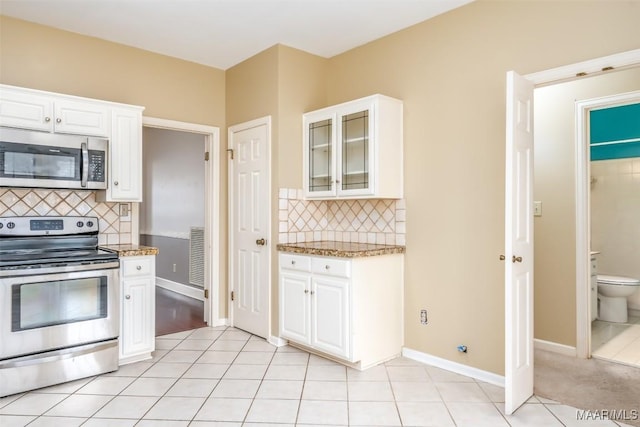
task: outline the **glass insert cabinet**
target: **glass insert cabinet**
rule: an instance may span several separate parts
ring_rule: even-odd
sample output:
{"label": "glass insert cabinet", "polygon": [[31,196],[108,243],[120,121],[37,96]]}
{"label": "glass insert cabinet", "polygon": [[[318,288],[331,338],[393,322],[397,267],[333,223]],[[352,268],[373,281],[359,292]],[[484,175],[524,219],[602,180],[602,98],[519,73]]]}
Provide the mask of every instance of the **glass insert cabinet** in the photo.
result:
{"label": "glass insert cabinet", "polygon": [[303,114],[304,144],[304,174],[303,178],[305,197],[309,199],[362,198],[403,198],[403,166],[402,101],[381,95],[374,95],[367,97]]}

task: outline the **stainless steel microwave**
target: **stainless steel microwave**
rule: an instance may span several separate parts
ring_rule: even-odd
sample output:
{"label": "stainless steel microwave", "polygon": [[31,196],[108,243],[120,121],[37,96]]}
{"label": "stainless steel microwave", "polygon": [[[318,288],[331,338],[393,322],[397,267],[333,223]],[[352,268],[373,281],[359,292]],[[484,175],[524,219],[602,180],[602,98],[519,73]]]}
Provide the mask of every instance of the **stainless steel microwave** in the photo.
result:
{"label": "stainless steel microwave", "polygon": [[60,188],[71,189],[107,189],[108,140],[101,138],[61,134],[57,134],[0,127],[0,186],[13,187]]}

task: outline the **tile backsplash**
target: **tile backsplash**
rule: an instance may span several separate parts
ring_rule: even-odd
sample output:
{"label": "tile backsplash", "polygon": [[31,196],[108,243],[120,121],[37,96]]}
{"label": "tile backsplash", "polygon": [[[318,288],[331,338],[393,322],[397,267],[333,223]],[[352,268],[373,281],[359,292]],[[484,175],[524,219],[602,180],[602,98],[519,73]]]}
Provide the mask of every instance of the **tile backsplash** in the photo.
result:
{"label": "tile backsplash", "polygon": [[381,199],[351,200],[332,200],[328,201],[304,200],[302,190],[281,188],[279,192],[279,243],[299,243],[311,241],[333,241],[367,243],[395,245],[405,245],[406,221],[406,209],[404,200]]}
{"label": "tile backsplash", "polygon": [[130,216],[125,219],[119,216],[119,203],[97,202],[95,198],[95,192],[88,191],[37,189],[0,188],[0,217],[22,216],[94,216],[99,218],[99,244],[129,244],[132,240]]}

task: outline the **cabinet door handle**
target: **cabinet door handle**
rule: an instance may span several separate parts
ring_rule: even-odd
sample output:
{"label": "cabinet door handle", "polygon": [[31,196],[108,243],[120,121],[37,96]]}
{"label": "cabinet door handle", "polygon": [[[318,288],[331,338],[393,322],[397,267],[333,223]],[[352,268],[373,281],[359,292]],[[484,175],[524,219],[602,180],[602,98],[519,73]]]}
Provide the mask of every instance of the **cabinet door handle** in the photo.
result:
{"label": "cabinet door handle", "polygon": [[308,288],[307,290],[306,288],[304,291],[305,294],[308,294],[309,292]]}
{"label": "cabinet door handle", "polygon": [[291,262],[291,265],[295,265],[296,263],[295,259],[294,261],[293,259]]}
{"label": "cabinet door handle", "polygon": [[128,300],[132,297],[130,295],[126,295],[125,298],[126,299]]}
{"label": "cabinet door handle", "polygon": [[119,182],[118,181],[114,181],[114,185],[117,186],[118,186]]}
{"label": "cabinet door handle", "polygon": [[313,291],[310,291],[310,294],[313,295],[315,294],[315,291],[311,290]]}
{"label": "cabinet door handle", "polygon": [[57,118],[56,121],[56,123],[61,123],[62,122],[61,118]]}
{"label": "cabinet door handle", "polygon": [[136,268],[137,270],[141,270],[142,269],[141,265],[137,265]]}
{"label": "cabinet door handle", "polygon": [[330,265],[325,265],[325,269],[328,270],[330,269]]}
{"label": "cabinet door handle", "polygon": [[50,117],[45,117],[44,119],[46,123],[47,121],[47,123],[51,121],[51,118]]}

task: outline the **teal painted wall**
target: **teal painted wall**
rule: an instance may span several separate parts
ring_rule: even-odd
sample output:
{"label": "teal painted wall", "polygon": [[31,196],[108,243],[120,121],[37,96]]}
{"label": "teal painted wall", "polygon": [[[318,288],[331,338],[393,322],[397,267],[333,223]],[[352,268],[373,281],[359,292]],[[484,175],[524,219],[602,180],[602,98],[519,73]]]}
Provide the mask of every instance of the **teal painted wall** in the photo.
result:
{"label": "teal painted wall", "polygon": [[590,131],[591,161],[636,157],[640,157],[640,103],[627,105],[590,111]]}

